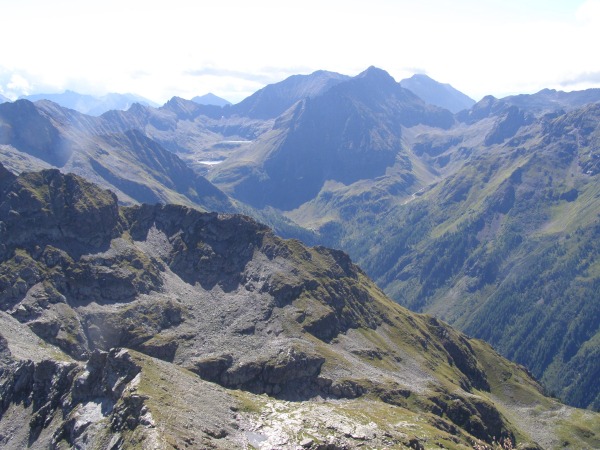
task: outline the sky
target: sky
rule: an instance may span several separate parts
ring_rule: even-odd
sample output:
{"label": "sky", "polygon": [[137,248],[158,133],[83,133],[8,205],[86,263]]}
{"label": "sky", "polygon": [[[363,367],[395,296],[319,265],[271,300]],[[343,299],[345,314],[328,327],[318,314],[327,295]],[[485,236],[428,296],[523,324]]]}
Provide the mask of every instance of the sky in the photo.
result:
{"label": "sky", "polygon": [[489,94],[499,97],[551,88],[569,91],[600,86],[600,59],[597,54],[600,41],[600,0],[344,0],[217,0],[172,0],[166,1],[144,0],[0,0],[0,94],[11,99],[27,94],[62,92],[67,89],[86,94],[101,95],[108,92],[135,93],[160,104],[175,96],[190,98],[210,92],[236,103],[268,84],[280,81],[293,74],[306,74],[323,69],[354,76],[372,65],[384,69],[398,81],[415,73],[424,73],[438,81],[449,84],[477,100]]}

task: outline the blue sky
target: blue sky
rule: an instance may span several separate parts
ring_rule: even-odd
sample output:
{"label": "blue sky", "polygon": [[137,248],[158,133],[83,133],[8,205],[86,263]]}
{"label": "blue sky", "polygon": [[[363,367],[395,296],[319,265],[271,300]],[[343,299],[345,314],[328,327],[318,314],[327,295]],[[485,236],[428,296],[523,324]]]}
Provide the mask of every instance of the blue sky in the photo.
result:
{"label": "blue sky", "polygon": [[11,98],[27,93],[58,92],[69,89],[84,93],[132,92],[161,103],[176,95],[187,98],[212,92],[233,102],[239,101],[266,84],[282,80],[289,75],[323,69],[354,75],[371,65],[386,69],[397,81],[414,73],[425,73],[439,81],[449,83],[477,100],[488,94],[502,96],[517,93],[532,93],[546,87],[567,90],[600,87],[600,60],[597,56],[597,45],[600,41],[600,0],[487,0],[440,0],[300,1],[269,0],[171,1],[107,0],[102,1],[44,0],[0,0],[0,11],[3,17],[0,32],[0,93]]}

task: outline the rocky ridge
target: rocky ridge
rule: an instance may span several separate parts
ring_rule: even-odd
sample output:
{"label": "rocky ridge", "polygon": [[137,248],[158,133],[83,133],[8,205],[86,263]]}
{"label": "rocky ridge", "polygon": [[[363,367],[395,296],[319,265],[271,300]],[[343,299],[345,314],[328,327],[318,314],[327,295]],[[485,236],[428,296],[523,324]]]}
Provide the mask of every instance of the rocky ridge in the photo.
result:
{"label": "rocky ridge", "polygon": [[[422,448],[433,445],[459,449],[502,436],[525,448],[553,447],[564,441],[583,446],[598,443],[598,415],[566,408],[541,394],[540,387],[522,369],[502,359],[483,343],[471,340],[434,318],[413,314],[389,300],[344,253],[322,247],[307,248],[298,241],[280,239],[266,227],[245,216],[206,213],[173,204],[119,207],[115,195],[74,176],[52,170],[15,176],[0,166],[0,294],[2,406],[0,437],[5,446],[55,447],[154,448],[285,448],[338,449],[359,447]],[[531,426],[540,410],[547,416],[546,426]],[[573,420],[590,432],[581,436],[574,427]]]}

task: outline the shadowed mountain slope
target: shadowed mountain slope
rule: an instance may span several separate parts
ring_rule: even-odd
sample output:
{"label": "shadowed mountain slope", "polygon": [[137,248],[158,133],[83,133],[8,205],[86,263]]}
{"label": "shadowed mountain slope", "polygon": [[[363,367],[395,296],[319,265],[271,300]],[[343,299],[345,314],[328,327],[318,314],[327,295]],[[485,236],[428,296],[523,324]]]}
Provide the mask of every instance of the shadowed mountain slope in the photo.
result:
{"label": "shadowed mountain slope", "polygon": [[176,202],[196,205],[211,210],[231,211],[234,207],[226,195],[190,169],[175,155],[135,129],[122,132],[114,131],[100,119],[64,109],[55,104],[47,103],[36,105],[26,100],[20,100],[16,102],[0,105],[0,143],[6,146],[3,150],[8,165],[16,172],[27,169],[55,166],[65,170],[72,170],[89,179],[114,189],[128,202]]}
{"label": "shadowed mountain slope", "polygon": [[35,94],[21,97],[20,99],[25,99],[34,102],[41,100],[48,100],[58,104],[63,107],[75,110],[81,113],[94,116],[98,116],[109,110],[125,110],[130,108],[134,103],[138,103],[150,106],[159,106],[153,102],[142,97],[132,94],[125,94],[109,93],[99,97],[90,95],[81,94],[68,90],[62,93],[48,94]]}

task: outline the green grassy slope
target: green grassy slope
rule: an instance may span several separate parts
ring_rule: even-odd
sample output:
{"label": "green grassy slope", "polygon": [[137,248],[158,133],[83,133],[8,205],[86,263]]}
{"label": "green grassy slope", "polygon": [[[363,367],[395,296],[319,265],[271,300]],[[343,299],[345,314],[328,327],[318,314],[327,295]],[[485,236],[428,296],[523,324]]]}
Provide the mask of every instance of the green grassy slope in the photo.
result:
{"label": "green grassy slope", "polygon": [[448,320],[470,334],[488,340],[506,356],[527,365],[553,393],[574,404],[598,409],[597,359],[593,357],[598,352],[600,272],[598,257],[600,230],[600,186],[598,182],[600,106],[595,105],[555,118],[546,118],[502,144],[480,149],[461,169],[406,204],[398,205],[375,221],[341,235],[340,242],[392,297],[412,309],[429,312]]}

